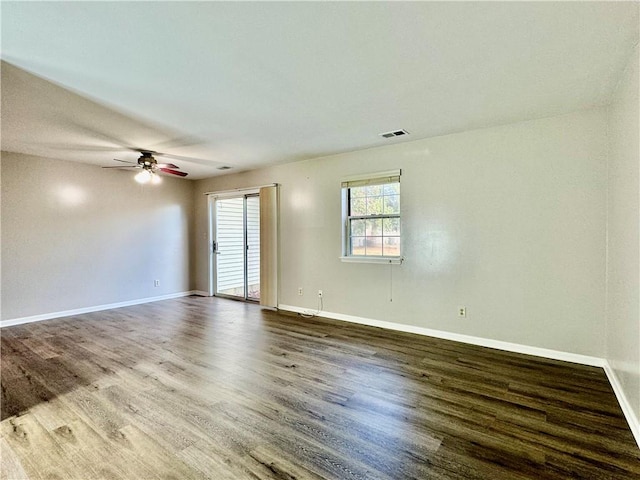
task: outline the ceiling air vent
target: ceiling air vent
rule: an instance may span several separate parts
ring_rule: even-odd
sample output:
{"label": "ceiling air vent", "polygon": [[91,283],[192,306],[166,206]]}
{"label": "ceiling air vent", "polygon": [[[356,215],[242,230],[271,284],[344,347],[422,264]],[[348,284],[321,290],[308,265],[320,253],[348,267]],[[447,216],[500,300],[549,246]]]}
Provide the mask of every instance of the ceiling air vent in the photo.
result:
{"label": "ceiling air vent", "polygon": [[230,166],[221,166],[216,169],[220,170],[227,170],[233,168]]}
{"label": "ceiling air vent", "polygon": [[381,137],[386,138],[390,138],[407,135],[410,133],[402,128],[401,130],[397,130],[383,133],[379,134]]}

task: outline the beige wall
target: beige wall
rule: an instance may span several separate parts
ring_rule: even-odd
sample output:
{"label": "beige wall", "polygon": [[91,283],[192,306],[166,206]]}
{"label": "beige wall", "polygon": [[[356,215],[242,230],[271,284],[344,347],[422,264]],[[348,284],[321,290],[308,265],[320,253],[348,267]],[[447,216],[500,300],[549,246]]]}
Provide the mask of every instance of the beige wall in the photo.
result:
{"label": "beige wall", "polygon": [[[161,187],[142,187],[132,181],[128,172],[7,153],[2,156],[2,320],[152,297],[194,289],[208,290],[207,207],[205,191],[281,183],[281,304],[315,309],[317,289],[323,289],[325,311],[376,319],[593,356],[604,356],[606,177],[606,109],[597,109],[556,117],[405,143],[192,182],[166,178]],[[401,266],[340,263],[340,180],[347,175],[401,168],[405,264]],[[467,306],[468,318],[457,318],[456,306]],[[297,296],[297,287],[303,287],[305,296]],[[161,280],[161,287],[153,287],[153,279]]]}
{"label": "beige wall", "polygon": [[610,147],[608,175],[609,190],[608,199],[608,282],[606,334],[607,344],[606,355],[637,418],[640,418],[640,208],[640,153],[639,132],[640,128],[638,51],[637,46],[618,88],[610,113]]}
{"label": "beige wall", "polygon": [[[638,144],[638,66],[634,56],[611,109],[595,109],[562,116],[388,146],[192,182],[166,178],[160,187],[143,187],[132,181],[128,172],[3,152],[1,163],[1,316],[4,320],[208,288],[207,207],[204,192],[276,182],[281,184],[281,304],[316,309],[316,291],[323,288],[325,311],[376,319],[587,355],[606,356],[617,373],[636,414],[640,413],[639,226],[640,206]],[[402,168],[404,265],[398,266],[340,263],[340,181],[345,175]],[[469,310],[466,320],[456,317],[456,307],[463,305]],[[298,287],[304,288],[305,296],[297,296]]]}
{"label": "beige wall", "polygon": [[[160,296],[190,290],[189,249],[191,219],[193,210],[192,182],[167,178],[158,186],[141,186],[133,181],[132,173],[119,170],[106,170],[88,165],[2,152],[1,196],[2,320],[11,319]],[[155,279],[160,280],[160,287],[154,287]]]}
{"label": "beige wall", "polygon": [[[595,109],[557,117],[468,132],[322,158],[195,182],[195,288],[207,291],[207,204],[204,192],[277,182],[281,184],[281,281],[280,304],[315,309],[317,289],[324,290],[324,311],[370,318],[599,357],[604,356],[606,180],[606,109]],[[341,263],[339,258],[341,251],[340,180],[347,175],[394,169],[402,168],[402,212],[404,263],[400,266]],[[457,318],[456,306],[467,306],[468,318]],[[297,296],[297,287],[303,287],[305,296]]]}
{"label": "beige wall", "polygon": [[2,156],[0,153],[0,322],[2,319],[2,261],[2,247],[1,249],[2,241],[2,223],[1,219],[2,209],[2,175],[1,177],[2,169]]}

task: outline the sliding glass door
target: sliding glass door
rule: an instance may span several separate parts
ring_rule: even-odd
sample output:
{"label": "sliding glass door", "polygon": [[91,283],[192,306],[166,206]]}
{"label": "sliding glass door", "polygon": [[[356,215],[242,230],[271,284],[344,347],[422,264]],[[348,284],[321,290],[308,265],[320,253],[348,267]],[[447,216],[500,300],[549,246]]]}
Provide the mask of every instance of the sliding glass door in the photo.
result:
{"label": "sliding glass door", "polygon": [[259,301],[260,297],[260,199],[257,193],[229,198],[216,198],[215,203],[215,239],[213,247],[215,280],[215,295],[232,297],[241,299]]}
{"label": "sliding glass door", "polygon": [[258,194],[245,197],[246,225],[246,257],[245,261],[246,269],[246,284],[247,298],[253,300],[260,301],[260,198]]}

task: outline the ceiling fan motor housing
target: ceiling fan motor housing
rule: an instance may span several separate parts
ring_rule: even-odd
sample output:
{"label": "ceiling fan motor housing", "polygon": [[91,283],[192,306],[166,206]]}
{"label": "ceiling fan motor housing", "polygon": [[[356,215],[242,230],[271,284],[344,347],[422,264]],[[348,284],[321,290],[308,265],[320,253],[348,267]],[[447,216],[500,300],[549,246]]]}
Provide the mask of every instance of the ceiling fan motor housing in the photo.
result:
{"label": "ceiling fan motor housing", "polygon": [[[148,176],[144,178],[159,178],[155,176],[161,172],[167,174],[181,177],[185,177],[189,174],[179,170],[180,167],[171,163],[158,163],[152,154],[167,155],[149,150],[138,150],[141,154],[136,163],[124,160],[114,159],[116,161],[130,165],[116,167],[110,166],[102,168],[139,168]],[[142,181],[142,176],[141,178],[140,183],[146,183],[146,181]]]}
{"label": "ceiling fan motor housing", "polygon": [[157,162],[155,158],[152,156],[152,152],[150,151],[141,151],[141,157],[139,157],[138,162],[139,165],[146,169],[151,169],[155,166]]}

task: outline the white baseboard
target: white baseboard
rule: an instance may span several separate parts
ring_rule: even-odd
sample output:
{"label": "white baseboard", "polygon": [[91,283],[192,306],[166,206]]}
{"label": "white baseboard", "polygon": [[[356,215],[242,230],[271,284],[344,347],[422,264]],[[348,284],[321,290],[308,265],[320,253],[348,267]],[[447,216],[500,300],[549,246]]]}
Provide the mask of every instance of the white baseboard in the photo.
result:
{"label": "white baseboard", "polygon": [[187,291],[159,296],[114,303],[68,310],[37,315],[4,320],[0,321],[0,328],[47,320],[57,318],[83,314],[105,310],[141,304],[193,295],[199,295],[200,291]]}
{"label": "white baseboard", "polygon": [[640,421],[630,404],[619,381],[619,379],[611,365],[605,359],[603,367],[605,372],[614,391],[623,412],[638,445],[640,448]]}
{"label": "white baseboard", "polygon": [[205,291],[198,290],[194,290],[190,292],[191,295],[195,295],[205,297],[210,297],[209,293]]}
{"label": "white baseboard", "polygon": [[[473,336],[402,324],[330,312],[323,311],[318,315],[327,318],[404,332],[411,333],[449,340],[507,351],[592,366],[603,367],[605,361],[601,358],[542,348]],[[313,310],[287,305],[279,305],[279,309],[302,314],[315,314]]]}

